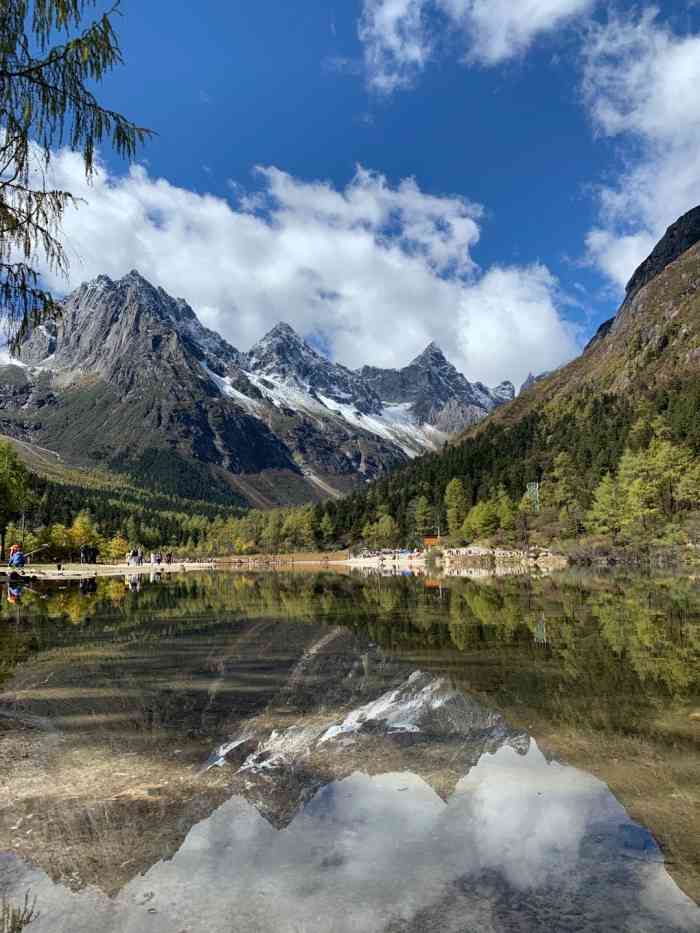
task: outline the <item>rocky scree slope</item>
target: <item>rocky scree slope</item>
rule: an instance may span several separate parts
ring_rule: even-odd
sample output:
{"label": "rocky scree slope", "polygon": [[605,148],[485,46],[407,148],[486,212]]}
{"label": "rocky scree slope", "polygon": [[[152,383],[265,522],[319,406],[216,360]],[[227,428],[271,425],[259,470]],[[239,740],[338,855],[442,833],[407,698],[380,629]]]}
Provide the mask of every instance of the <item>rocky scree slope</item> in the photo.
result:
{"label": "rocky scree slope", "polygon": [[471,385],[433,344],[404,370],[352,370],[326,359],[284,323],[278,324],[246,354],[200,323],[192,309],[133,271],[116,282],[103,275],[77,289],[63,303],[59,320],[36,328],[23,343],[17,359],[5,359],[0,367],[0,432],[55,451],[78,466],[99,466],[124,472],[146,486],[178,495],[266,507],[338,496],[361,483],[387,473],[425,451],[439,449],[452,433],[476,421],[513,394],[509,383],[492,390],[480,384]]}

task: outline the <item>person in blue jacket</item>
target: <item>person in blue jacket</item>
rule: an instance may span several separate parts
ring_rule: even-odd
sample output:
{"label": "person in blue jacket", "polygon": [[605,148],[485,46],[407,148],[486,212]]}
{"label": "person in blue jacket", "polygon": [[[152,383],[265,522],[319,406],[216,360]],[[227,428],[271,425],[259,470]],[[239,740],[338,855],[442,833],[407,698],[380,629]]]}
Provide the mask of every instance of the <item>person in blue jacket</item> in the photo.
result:
{"label": "person in blue jacket", "polygon": [[13,546],[8,563],[10,567],[17,569],[24,567],[26,564],[26,558],[21,548]]}

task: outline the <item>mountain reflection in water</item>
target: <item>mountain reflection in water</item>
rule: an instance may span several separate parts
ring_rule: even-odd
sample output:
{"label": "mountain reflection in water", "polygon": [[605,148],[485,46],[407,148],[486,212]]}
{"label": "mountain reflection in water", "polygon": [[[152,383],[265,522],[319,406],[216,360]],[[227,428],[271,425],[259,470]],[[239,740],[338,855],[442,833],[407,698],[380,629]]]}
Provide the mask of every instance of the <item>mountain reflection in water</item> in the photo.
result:
{"label": "mountain reflection in water", "polygon": [[[321,575],[236,576],[208,575],[147,584],[137,593],[100,580],[96,593],[80,595],[69,589],[9,609],[0,646],[7,679],[1,695],[0,752],[16,749],[14,760],[0,756],[0,842],[0,893],[19,901],[29,889],[41,915],[29,929],[41,933],[93,931],[296,933],[414,933],[552,930],[645,933],[700,930],[700,911],[670,877],[653,834],[627,812],[605,783],[583,768],[557,762],[539,749],[540,730],[550,745],[563,729],[579,759],[595,742],[614,742],[616,760],[654,750],[654,778],[662,794],[692,813],[697,785],[697,728],[687,712],[697,707],[700,594],[691,581],[558,577],[477,582],[457,579],[432,588],[411,580],[359,580]],[[684,882],[700,860],[695,823],[686,822]]]}
{"label": "mountain reflection in water", "polygon": [[321,789],[284,830],[275,828],[242,796],[234,796],[190,832],[178,852],[128,884],[113,901],[94,889],[75,895],[36,872],[22,872],[19,866],[6,863],[5,870],[30,885],[48,919],[31,927],[37,931],[106,931],[162,933],[177,930],[343,933],[397,930],[426,931],[574,930],[697,931],[700,913],[667,876],[655,844],[644,830],[634,825],[603,783],[575,769],[546,761],[533,742],[524,757],[508,747],[482,757],[445,803],[423,779],[407,771],[370,777],[359,772]]}

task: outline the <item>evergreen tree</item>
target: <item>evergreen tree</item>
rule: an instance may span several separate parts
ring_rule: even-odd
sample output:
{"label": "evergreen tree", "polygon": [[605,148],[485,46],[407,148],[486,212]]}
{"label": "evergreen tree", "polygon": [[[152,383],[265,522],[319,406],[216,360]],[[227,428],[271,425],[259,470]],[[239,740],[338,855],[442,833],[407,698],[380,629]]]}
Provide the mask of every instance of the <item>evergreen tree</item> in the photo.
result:
{"label": "evergreen tree", "polygon": [[71,542],[74,548],[78,549],[83,546],[94,544],[98,536],[98,531],[89,512],[85,511],[81,511],[75,518],[69,530],[69,534]]}
{"label": "evergreen tree", "polygon": [[[692,455],[687,449],[673,444],[665,437],[656,436],[651,442],[643,458],[644,478],[653,488],[658,505],[667,519],[671,518],[678,509],[678,486],[692,468]],[[667,428],[663,419],[656,419],[661,421],[661,427]]]}
{"label": "evergreen tree", "polygon": [[[39,287],[39,276],[34,264],[39,252],[52,270],[66,273],[68,262],[59,238],[61,219],[67,207],[76,203],[71,193],[51,188],[48,172],[53,148],[63,145],[81,154],[86,175],[92,175],[95,148],[107,137],[118,154],[130,159],[148,134],[121,115],[100,105],[90,87],[123,60],[112,24],[115,8],[80,32],[85,11],[95,0],[35,0],[31,7],[27,0],[3,0],[0,11],[0,316],[4,316],[16,341],[31,324],[56,310],[49,295]],[[53,39],[72,30],[79,33],[55,45]]]}
{"label": "evergreen tree", "polygon": [[426,496],[422,495],[416,500],[415,511],[415,517],[416,531],[419,536],[423,537],[433,532],[435,525],[434,513]]}
{"label": "evergreen tree", "polygon": [[305,507],[302,511],[300,518],[299,527],[298,539],[300,547],[305,550],[310,550],[316,546],[317,534],[317,529],[314,517],[314,512],[312,507]]}
{"label": "evergreen tree", "polygon": [[447,518],[448,530],[450,537],[455,538],[459,537],[466,514],[467,510],[467,502],[463,482],[457,478],[453,478],[447,485],[445,492],[444,499],[447,512]]}
{"label": "evergreen tree", "polygon": [[557,510],[564,533],[574,535],[578,533],[582,515],[579,497],[579,491],[581,483],[571,456],[568,452],[562,451],[554,458],[551,475],[551,488],[550,495],[553,505]]}
{"label": "evergreen tree", "polygon": [[334,536],[334,524],[328,512],[324,512],[323,516],[320,522],[319,531],[322,543],[325,548],[329,548],[333,544]]}
{"label": "evergreen tree", "polygon": [[700,461],[694,461],[688,468],[678,482],[676,486],[676,494],[678,502],[688,508],[700,508]]}
{"label": "evergreen tree", "polygon": [[647,543],[656,529],[659,510],[654,493],[654,487],[644,477],[637,477],[628,485],[623,501],[621,521],[622,531],[629,539]]}
{"label": "evergreen tree", "polygon": [[622,529],[622,506],[620,492],[617,482],[608,472],[603,478],[594,491],[592,506],[587,515],[586,520],[587,527],[594,533],[611,536],[615,544]]}
{"label": "evergreen tree", "polygon": [[140,539],[140,530],[138,520],[131,514],[126,521],[126,536],[129,542],[132,547],[138,546]]}
{"label": "evergreen tree", "polygon": [[515,505],[502,484],[498,488],[495,499],[495,507],[498,518],[499,528],[507,534],[512,534],[515,528],[516,514],[516,510]]}
{"label": "evergreen tree", "polygon": [[464,539],[468,541],[475,539],[488,537],[494,534],[499,528],[499,517],[495,503],[490,500],[482,500],[471,509],[465,520],[462,531]]}
{"label": "evergreen tree", "polygon": [[389,515],[383,515],[377,522],[375,526],[375,538],[376,542],[379,547],[391,547],[397,544],[399,531],[396,521]]}
{"label": "evergreen tree", "polygon": [[21,462],[14,447],[6,442],[0,442],[0,559],[4,559],[5,549],[6,530],[9,523],[14,517],[18,517],[23,507],[29,499],[30,479],[28,472]]}
{"label": "evergreen tree", "polygon": [[[260,545],[265,552],[273,554],[279,551],[282,535],[283,520],[280,511],[271,511],[267,516],[259,539]],[[251,540],[249,533],[243,536],[247,542]],[[254,548],[257,542],[253,543]]]}

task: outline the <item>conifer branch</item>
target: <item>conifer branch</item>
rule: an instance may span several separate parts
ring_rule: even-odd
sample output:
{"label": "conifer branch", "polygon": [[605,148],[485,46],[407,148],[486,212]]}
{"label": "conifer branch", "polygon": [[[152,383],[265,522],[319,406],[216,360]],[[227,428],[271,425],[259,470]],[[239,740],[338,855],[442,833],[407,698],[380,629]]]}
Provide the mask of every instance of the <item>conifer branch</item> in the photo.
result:
{"label": "conifer branch", "polygon": [[[78,202],[69,192],[51,189],[48,173],[53,151],[63,145],[81,154],[87,179],[93,175],[96,148],[107,139],[118,154],[130,161],[151,133],[115,111],[102,106],[87,85],[87,81],[98,81],[123,60],[111,19],[120,11],[118,2],[74,38],[52,45],[55,34],[80,28],[86,10],[95,6],[96,0],[3,0],[3,14],[0,20],[0,314],[14,342],[31,321],[56,313],[56,305],[41,286],[36,261],[55,273],[67,275],[68,261],[60,241],[60,225],[67,207]],[[32,53],[38,46],[41,56]]]}

